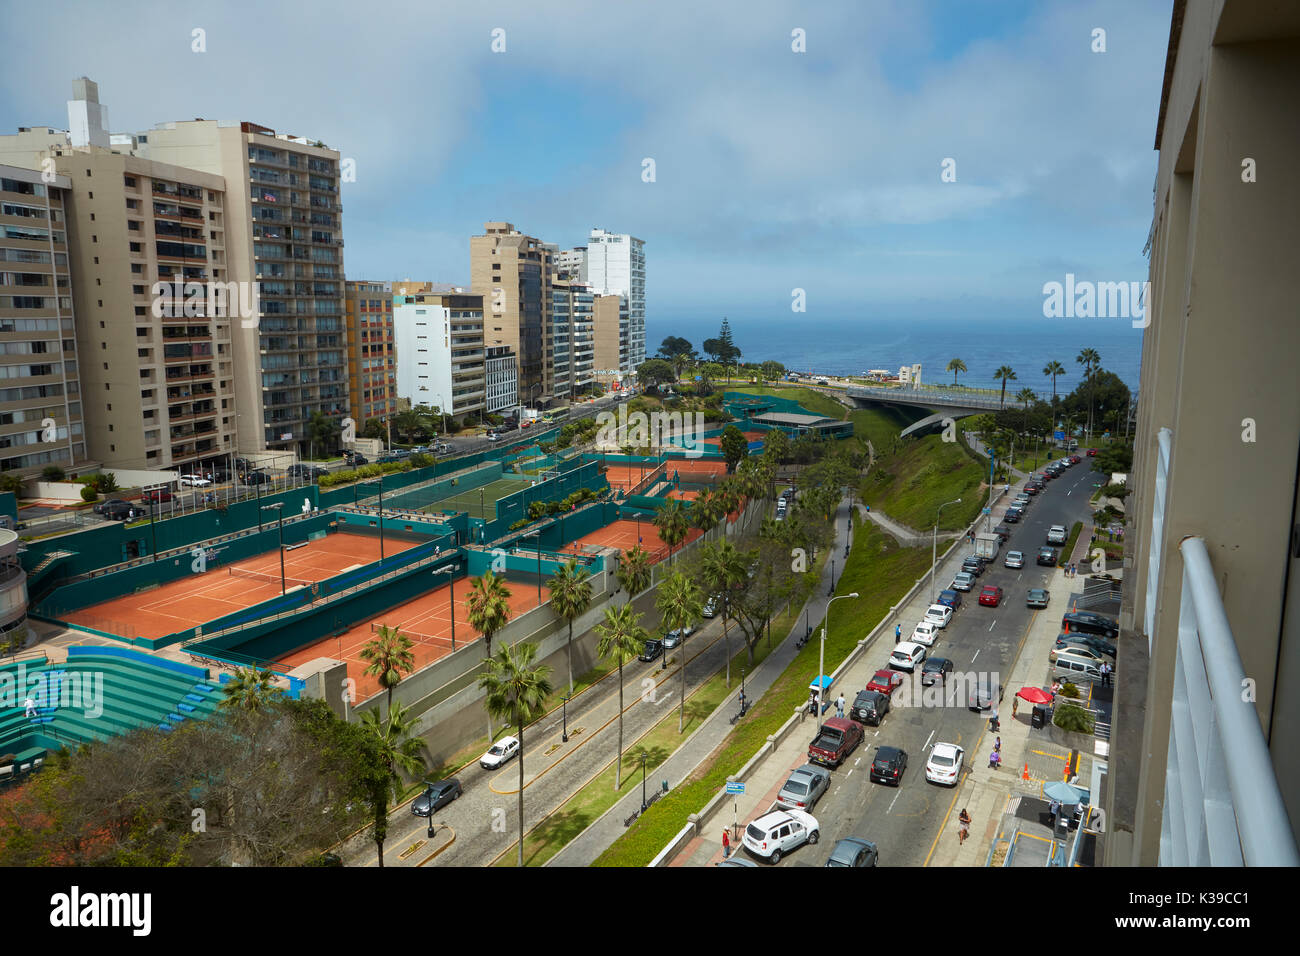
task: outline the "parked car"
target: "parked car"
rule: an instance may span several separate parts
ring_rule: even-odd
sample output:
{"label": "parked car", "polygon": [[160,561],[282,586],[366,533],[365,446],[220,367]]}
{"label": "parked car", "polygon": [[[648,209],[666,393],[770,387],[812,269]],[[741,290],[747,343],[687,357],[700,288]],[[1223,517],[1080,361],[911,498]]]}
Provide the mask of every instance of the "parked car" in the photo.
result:
{"label": "parked car", "polygon": [[972,590],[975,579],[973,575],[967,572],[963,571],[955,574],[952,584],[952,589],[964,592],[968,592]]}
{"label": "parked car", "polygon": [[953,608],[940,604],[931,604],[927,610],[924,619],[940,628],[946,628],[953,615]]}
{"label": "parked car", "polygon": [[915,627],[909,639],[911,642],[923,645],[927,647],[932,646],[937,639],[939,634],[939,626],[927,620],[918,623]]}
{"label": "parked car", "polygon": [[784,810],[768,813],[747,825],[741,843],[750,854],[774,864],[778,863],[783,856],[805,843],[816,844],[819,839],[819,824],[813,816],[801,810]]}
{"label": "parked car", "polygon": [[104,503],[100,514],[112,520],[125,521],[135,517],[143,512],[138,510],[136,506],[126,501],[115,499]]}
{"label": "parked car", "polygon": [[984,562],[980,559],[973,555],[966,558],[961,565],[961,571],[970,575],[974,578],[981,576],[984,570]]}
{"label": "parked car", "polygon": [[682,629],[673,629],[668,631],[662,640],[664,649],[672,649],[679,645],[681,641],[690,636],[694,633],[695,627],[687,627]]}
{"label": "parked car", "polygon": [[1009,507],[1004,517],[1004,521],[1010,524],[1015,524],[1020,522],[1023,516],[1023,509],[1018,506]]}
{"label": "parked car", "polygon": [[1036,563],[1041,566],[1056,566],[1058,558],[1058,553],[1057,549],[1049,547],[1044,547],[1039,549],[1037,554]]}
{"label": "parked car", "polygon": [[953,662],[949,659],[941,657],[927,657],[922,668],[921,682],[924,687],[932,685],[937,681],[946,683],[946,676],[953,671]]}
{"label": "parked car", "polygon": [[425,791],[415,799],[411,806],[411,814],[422,817],[428,817],[433,812],[448,804],[460,796],[462,792],[462,787],[458,779],[450,778],[445,780],[436,782],[428,782]]}
{"label": "parked car", "polygon": [[1070,456],[1070,460],[1072,464],[1079,464],[1082,460],[1080,456],[1076,454]]}
{"label": "parked car", "polygon": [[1023,510],[1029,506],[1032,500],[1030,496],[1026,493],[1021,493],[1013,498],[1012,505]]}
{"label": "parked car", "polygon": [[1005,544],[1009,539],[1012,533],[1012,529],[1007,524],[1000,524],[995,527],[994,532],[999,538],[1001,542]]}
{"label": "parked car", "polygon": [[519,740],[511,736],[506,736],[495,742],[480,759],[480,766],[486,769],[496,769],[519,753]]}
{"label": "parked car", "polygon": [[1080,632],[1059,634],[1055,642],[1055,648],[1060,649],[1077,646],[1087,648],[1093,653],[1115,659],[1117,654],[1117,649],[1115,643],[1099,636]]}
{"label": "parked car", "polygon": [[996,607],[1000,605],[1003,595],[1003,591],[1002,587],[989,585],[982,588],[978,600],[979,604],[983,606]]}
{"label": "parked car", "polygon": [[300,463],[296,463],[289,466],[286,470],[286,474],[291,477],[300,477],[313,480],[318,479],[328,474],[327,470],[322,467],[309,465]]}
{"label": "parked car", "polygon": [[651,662],[657,659],[663,651],[663,641],[656,639],[647,639],[642,652],[639,656],[639,660],[646,662]]}
{"label": "parked car", "polygon": [[1089,448],[1086,453],[1088,457],[1096,457],[1098,449],[1094,448]]}
{"label": "parked car", "polygon": [[1036,588],[1032,588],[1027,590],[1027,607],[1038,609],[1047,608],[1050,596],[1046,589]]}
{"label": "parked car", "polygon": [[166,489],[158,488],[145,491],[141,496],[142,500],[150,502],[168,502],[172,500],[172,495],[170,491]]}
{"label": "parked car", "polygon": [[1049,652],[1049,662],[1055,662],[1061,655],[1065,654],[1089,661],[1098,666],[1106,660],[1105,655],[1081,644],[1076,643],[1062,644],[1058,641]]}
{"label": "parked car", "polygon": [[955,787],[958,783],[964,760],[964,748],[950,743],[936,743],[933,747],[926,766],[925,776],[927,781],[942,785]]}
{"label": "parked car", "polygon": [[1031,496],[1035,496],[1040,493],[1043,489],[1042,483],[1036,481],[1032,481],[1025,484],[1025,493]]}
{"label": "parked car", "polygon": [[885,784],[900,785],[902,776],[907,764],[907,754],[902,749],[890,746],[879,746],[876,751],[870,769],[870,781]]}
{"label": "parked car", "polygon": [[1062,629],[1067,632],[1081,632],[1087,634],[1096,634],[1115,641],[1119,638],[1119,626],[1116,620],[1088,611],[1075,611],[1064,614],[1062,620]]}
{"label": "parked car", "polygon": [[193,474],[186,474],[179,477],[179,483],[181,487],[207,487],[213,483],[209,480],[201,475]]}
{"label": "parked car", "polygon": [[1004,560],[1004,566],[1009,569],[1020,569],[1024,567],[1024,556],[1022,552],[1013,550],[1014,551],[1008,551]]}
{"label": "parked car", "polygon": [[[995,692],[986,676],[982,676],[976,682],[975,686],[971,687],[968,694],[968,709],[976,711],[982,711],[993,707]],[[999,682],[996,687],[996,698],[998,702],[1002,701],[1004,694],[1004,686]]]}
{"label": "parked car", "polygon": [[825,864],[826,867],[876,867],[878,860],[878,852],[876,844],[868,841],[853,837],[846,837],[837,842]]}
{"label": "parked car", "polygon": [[926,654],[926,648],[920,644],[909,641],[905,641],[895,646],[888,663],[891,668],[910,672],[914,671],[915,667],[924,661]]}
{"label": "parked car", "polygon": [[784,809],[811,810],[817,801],[828,789],[831,778],[830,773],[822,767],[806,764],[792,772],[776,798],[776,804]]}
{"label": "parked car", "polygon": [[961,592],[953,589],[945,589],[940,592],[937,603],[953,608],[955,612],[962,604],[962,599]]}
{"label": "parked car", "polygon": [[[878,726],[891,709],[891,699],[889,695],[876,690],[867,689],[857,693],[849,714],[855,720],[866,725]],[[901,676],[894,672],[885,672],[898,676],[901,683]]]}
{"label": "parked car", "polygon": [[1068,535],[1067,529],[1063,526],[1059,525],[1054,525],[1049,528],[1046,539],[1048,544],[1063,544],[1066,542]]}
{"label": "parked car", "polygon": [[270,475],[262,471],[251,471],[241,475],[241,482],[246,485],[253,486],[271,483],[272,479]]}
{"label": "parked car", "polygon": [[818,734],[810,744],[808,750],[808,757],[811,762],[830,767],[838,767],[859,744],[863,736],[862,726],[854,721],[843,718],[828,718],[820,728]]}
{"label": "parked car", "polygon": [[1100,665],[1096,660],[1082,657],[1073,653],[1061,652],[1052,662],[1050,672],[1053,680],[1068,681],[1076,683],[1087,681],[1096,683],[1101,681]]}
{"label": "parked car", "polygon": [[702,616],[707,619],[715,617],[718,609],[718,605],[716,597],[710,597],[704,604],[702,610]]}
{"label": "parked car", "polygon": [[890,669],[881,669],[876,672],[866,686],[866,691],[874,691],[889,696],[902,684],[904,679],[898,671]]}

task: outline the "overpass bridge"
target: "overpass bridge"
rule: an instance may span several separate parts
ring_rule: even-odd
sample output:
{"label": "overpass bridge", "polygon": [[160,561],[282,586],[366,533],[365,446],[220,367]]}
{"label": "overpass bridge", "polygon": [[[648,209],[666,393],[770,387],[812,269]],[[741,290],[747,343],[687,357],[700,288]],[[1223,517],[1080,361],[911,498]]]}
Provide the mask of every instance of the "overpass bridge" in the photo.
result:
{"label": "overpass bridge", "polygon": [[957,388],[953,389],[923,386],[918,388],[851,385],[844,389],[844,395],[856,408],[872,404],[883,404],[935,410],[934,414],[912,424],[900,433],[900,437],[926,429],[948,418],[956,419],[1003,409],[1023,409],[1025,404],[1008,395],[1004,403],[1000,397],[1000,391],[986,392]]}

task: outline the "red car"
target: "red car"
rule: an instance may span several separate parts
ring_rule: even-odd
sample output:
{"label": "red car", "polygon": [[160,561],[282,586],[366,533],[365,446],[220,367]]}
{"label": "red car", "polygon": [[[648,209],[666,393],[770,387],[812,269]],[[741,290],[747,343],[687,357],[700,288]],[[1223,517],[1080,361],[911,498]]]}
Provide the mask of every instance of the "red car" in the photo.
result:
{"label": "red car", "polygon": [[879,692],[890,697],[895,689],[903,683],[903,674],[895,670],[884,669],[877,671],[872,679],[866,686],[866,690]]}
{"label": "red car", "polygon": [[1087,450],[1087,457],[1095,457],[1097,454],[1097,448],[1091,448]]}
{"label": "red car", "polygon": [[979,595],[978,600],[980,605],[995,607],[999,606],[1003,596],[1003,591],[1001,587],[988,585],[983,587]]}
{"label": "red car", "polygon": [[144,492],[141,496],[143,500],[160,503],[172,501],[172,496],[169,490],[163,489],[156,489]]}
{"label": "red car", "polygon": [[1080,463],[1081,459],[1079,455],[1075,454],[1070,456],[1070,460],[1072,464],[1076,464]]}

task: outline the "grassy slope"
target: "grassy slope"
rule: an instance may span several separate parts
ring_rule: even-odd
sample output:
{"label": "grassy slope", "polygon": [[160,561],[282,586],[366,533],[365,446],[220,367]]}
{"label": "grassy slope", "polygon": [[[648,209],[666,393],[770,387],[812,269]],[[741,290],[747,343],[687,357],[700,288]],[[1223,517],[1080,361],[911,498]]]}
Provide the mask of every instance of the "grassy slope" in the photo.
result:
{"label": "grassy slope", "polygon": [[[730,774],[737,772],[807,697],[808,686],[817,669],[818,645],[814,640],[804,648],[719,747],[689,778],[648,810],[633,826],[595,861],[599,866],[644,866],[667,844],[693,814],[718,792]],[[863,595],[846,606],[840,601],[833,614],[825,648],[826,672],[834,670],[866,632],[888,613],[893,603],[912,586],[930,562],[928,548],[904,549],[870,523],[856,524],[854,546],[846,568],[837,585],[837,593],[846,594],[855,591]]]}
{"label": "grassy slope", "polygon": [[898,443],[898,451],[894,454],[892,436],[885,442],[876,444],[878,454],[883,450],[872,472],[860,485],[861,500],[915,529],[922,530],[933,526],[937,509],[946,502],[961,498],[963,503],[944,508],[940,529],[951,530],[964,528],[980,513],[986,496],[979,491],[986,469],[958,442],[943,442],[939,433],[930,433],[920,437],[910,436]]}
{"label": "grassy slope", "polygon": [[848,409],[834,398],[810,389],[796,386],[782,387],[778,386],[726,385],[725,390],[731,392],[737,392],[765,396],[774,396],[796,401],[811,413],[840,420],[844,419]]}

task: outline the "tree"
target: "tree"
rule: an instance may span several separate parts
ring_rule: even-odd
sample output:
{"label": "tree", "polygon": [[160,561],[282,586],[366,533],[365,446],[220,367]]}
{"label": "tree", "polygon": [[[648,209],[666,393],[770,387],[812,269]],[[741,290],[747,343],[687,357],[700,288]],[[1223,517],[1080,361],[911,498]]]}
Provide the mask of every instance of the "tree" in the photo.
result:
{"label": "tree", "polygon": [[1053,429],[1056,424],[1057,392],[1056,387],[1056,381],[1058,376],[1065,374],[1065,368],[1059,361],[1053,360],[1046,364],[1043,370],[1044,375],[1051,378],[1053,392],[1052,403]]}
{"label": "tree", "polygon": [[763,457],[772,461],[778,465],[785,463],[790,457],[792,444],[788,435],[778,428],[774,428],[765,433],[764,440]]}
{"label": "tree", "polygon": [[23,478],[15,472],[6,472],[0,476],[0,494],[5,492],[13,494],[17,497],[21,496],[23,485]]}
{"label": "tree", "polygon": [[630,598],[646,590],[650,583],[651,576],[649,555],[641,545],[637,545],[622,553],[616,575],[620,585],[628,591]]}
{"label": "tree", "polygon": [[306,436],[313,447],[327,453],[339,445],[340,427],[338,421],[318,410],[312,413],[306,427]]}
{"label": "tree", "polygon": [[404,675],[413,671],[415,665],[411,639],[396,628],[381,626],[376,637],[366,644],[358,655],[363,660],[369,662],[363,673],[377,678],[381,687],[387,689],[387,706],[391,711],[393,689],[400,683]]}
{"label": "tree", "polygon": [[1012,368],[1006,365],[1002,365],[995,371],[994,376],[995,380],[1001,380],[1002,385],[1001,390],[1000,407],[1005,407],[1005,398],[1007,383],[1010,380],[1016,380],[1016,374]]}
{"label": "tree", "polygon": [[762,376],[765,381],[773,381],[778,380],[784,376],[786,370],[784,365],[778,361],[768,360],[762,363],[760,367]]}
{"label": "tree", "polygon": [[749,455],[748,440],[740,429],[733,424],[726,427],[720,437],[720,449],[726,461],[729,472],[734,472],[738,463]]}
{"label": "tree", "polygon": [[271,670],[251,668],[236,668],[233,678],[222,686],[224,694],[218,704],[219,708],[248,711],[256,711],[264,708],[281,695],[281,690],[274,684],[275,677]]}
{"label": "tree", "polygon": [[630,600],[617,608],[605,607],[605,621],[594,628],[598,636],[597,653],[602,660],[612,660],[617,663],[619,675],[618,753],[615,790],[621,789],[621,770],[623,747],[623,722],[624,700],[623,663],[636,657],[644,645],[648,635],[639,622],[642,615],[636,612]]}
{"label": "tree", "polygon": [[552,691],[549,675],[550,667],[535,664],[539,645],[526,642],[513,647],[503,647],[488,662],[487,672],[479,679],[479,686],[486,691],[486,702],[489,712],[506,724],[516,726],[519,745],[518,770],[518,866],[523,867],[524,813],[524,762],[525,758],[524,727],[545,713],[545,701]]}
{"label": "tree", "polygon": [[693,627],[701,620],[703,612],[703,598],[699,587],[689,578],[677,570],[661,583],[656,600],[656,606],[666,627],[679,632],[682,658],[681,671],[681,695],[678,733],[682,733],[684,725],[684,709],[687,659],[685,650],[686,630]]}
{"label": "tree", "polygon": [[[472,580],[467,603],[468,623],[482,634],[485,640],[484,660],[491,659],[491,638],[509,622],[511,614],[508,598],[512,595],[504,579],[490,572]],[[491,711],[488,715],[489,741],[494,737]]]}
{"label": "tree", "polygon": [[1026,387],[1017,392],[1016,399],[1021,403],[1023,412],[1022,429],[1022,434],[1029,435],[1029,417],[1031,411],[1037,403],[1035,392],[1030,388]]}
{"label": "tree", "polygon": [[705,544],[701,549],[701,571],[705,589],[716,603],[723,617],[724,635],[724,651],[726,659],[726,682],[730,689],[730,660],[728,626],[730,615],[730,599],[732,591],[747,580],[748,562],[730,541],[724,540],[715,544]]}
{"label": "tree", "polygon": [[661,539],[668,545],[670,557],[689,533],[690,523],[687,509],[679,499],[668,499],[666,503],[657,511],[652,519]]}
{"label": "tree", "polygon": [[421,752],[426,746],[421,738],[410,736],[415,720],[407,716],[407,710],[400,703],[392,707],[381,717],[377,710],[367,710],[360,715],[359,724],[370,736],[376,745],[376,759],[386,772],[386,784],[382,799],[375,808],[374,838],[377,846],[379,867],[383,867],[383,843],[386,836],[389,801],[402,793],[402,780],[399,771],[415,776],[422,774],[427,767]]}
{"label": "tree", "polygon": [[410,408],[396,413],[391,420],[393,431],[405,438],[407,444],[415,443],[417,435],[424,433],[427,422],[426,417],[417,408]]}
{"label": "tree", "polygon": [[1089,386],[1088,421],[1088,433],[1090,440],[1093,432],[1092,401],[1092,381],[1093,373],[1099,368],[1100,358],[1099,353],[1093,348],[1083,348],[1076,358],[1076,362],[1084,367],[1084,375],[1085,381]]}
{"label": "tree", "polygon": [[956,386],[958,373],[966,373],[968,370],[963,360],[959,358],[952,358],[945,369],[954,373],[954,387]]}
{"label": "tree", "polygon": [[728,320],[724,316],[717,338],[705,340],[702,347],[712,358],[726,369],[735,364],[742,354],[740,349],[735,345]]}
{"label": "tree", "polygon": [[657,389],[661,385],[675,380],[675,373],[671,363],[663,359],[649,359],[637,367],[637,377],[638,385],[644,389]]}
{"label": "tree", "polygon": [[706,532],[715,526],[726,515],[722,508],[722,503],[718,494],[706,489],[701,491],[689,506],[689,515],[691,523],[696,527]]}
{"label": "tree", "polygon": [[659,357],[671,361],[675,361],[683,355],[687,356],[689,361],[695,351],[690,341],[684,338],[670,335],[664,338],[657,353]]}
{"label": "tree", "polygon": [[547,583],[550,591],[552,608],[568,623],[567,649],[569,694],[573,694],[572,642],[574,621],[590,608],[592,601],[592,588],[589,572],[578,565],[576,559],[571,559],[556,570]]}
{"label": "tree", "polygon": [[51,482],[61,482],[65,479],[66,474],[62,468],[56,465],[47,465],[42,471],[42,476],[44,480]]}

